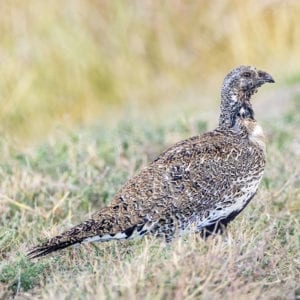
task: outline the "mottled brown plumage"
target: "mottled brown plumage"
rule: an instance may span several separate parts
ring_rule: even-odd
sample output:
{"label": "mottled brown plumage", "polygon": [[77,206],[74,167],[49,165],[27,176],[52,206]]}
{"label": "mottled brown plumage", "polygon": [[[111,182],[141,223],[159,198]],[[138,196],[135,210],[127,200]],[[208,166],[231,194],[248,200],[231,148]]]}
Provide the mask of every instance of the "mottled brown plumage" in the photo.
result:
{"label": "mottled brown plumage", "polygon": [[275,82],[269,74],[249,66],[240,66],[229,73],[225,78],[222,89],[221,110],[218,127],[214,131],[179,142],[168,149],[149,165],[129,180],[114,197],[109,206],[98,211],[88,220],[30,250],[28,254],[29,258],[39,257],[74,244],[96,241],[105,241],[117,239],[127,239],[148,234],[161,237],[170,242],[174,236],[187,232],[199,232],[206,236],[222,229],[241,212],[255,194],[263,174],[265,163],[265,145],[263,131],[254,118],[253,110],[249,100],[258,87],[267,82]]}

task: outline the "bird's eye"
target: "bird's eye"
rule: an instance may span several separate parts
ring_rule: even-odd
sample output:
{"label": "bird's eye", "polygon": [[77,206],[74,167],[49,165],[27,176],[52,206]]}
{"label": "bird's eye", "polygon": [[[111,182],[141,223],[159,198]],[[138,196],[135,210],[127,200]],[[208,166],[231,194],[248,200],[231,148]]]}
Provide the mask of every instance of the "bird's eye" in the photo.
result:
{"label": "bird's eye", "polygon": [[263,77],[264,73],[263,75],[263,72],[259,71],[258,74],[259,77]]}
{"label": "bird's eye", "polygon": [[244,72],[242,76],[246,78],[247,78],[251,77],[251,73],[249,72]]}

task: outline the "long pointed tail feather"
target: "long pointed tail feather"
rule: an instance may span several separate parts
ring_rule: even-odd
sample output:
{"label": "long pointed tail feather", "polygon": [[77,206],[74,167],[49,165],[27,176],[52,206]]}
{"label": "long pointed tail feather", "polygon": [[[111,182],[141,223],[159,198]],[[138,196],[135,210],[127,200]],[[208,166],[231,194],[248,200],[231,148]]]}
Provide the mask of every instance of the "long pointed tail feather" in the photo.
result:
{"label": "long pointed tail feather", "polygon": [[37,246],[29,250],[27,254],[27,258],[30,259],[38,258],[39,257],[44,256],[50,253],[58,250],[63,249],[76,243],[77,242],[73,242],[67,241],[61,243],[55,244],[51,244],[51,240],[48,241],[48,242],[39,246]]}
{"label": "long pointed tail feather", "polygon": [[57,236],[50,239],[44,243],[33,248],[28,251],[27,256],[28,259],[31,259],[43,256],[55,251],[62,249],[81,242],[90,237],[95,235],[94,230],[94,220],[91,219],[70,229]]}
{"label": "long pointed tail feather", "polygon": [[136,236],[142,237],[148,232],[149,232],[156,223],[152,220],[145,219],[136,224],[129,223],[126,217],[122,220],[117,218],[114,213],[111,212],[109,206],[101,211],[101,219],[98,215],[96,219],[90,219],[50,239],[44,243],[29,250],[27,254],[28,259],[31,259],[44,256],[55,251],[63,249],[75,244],[91,242],[103,242],[113,240],[118,240],[134,238]]}

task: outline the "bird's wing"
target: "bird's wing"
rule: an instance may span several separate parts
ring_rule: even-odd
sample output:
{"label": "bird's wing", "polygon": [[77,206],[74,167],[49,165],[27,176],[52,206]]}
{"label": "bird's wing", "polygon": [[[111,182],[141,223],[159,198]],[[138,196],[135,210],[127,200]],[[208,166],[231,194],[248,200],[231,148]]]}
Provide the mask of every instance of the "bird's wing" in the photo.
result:
{"label": "bird's wing", "polygon": [[[223,133],[215,132],[211,132],[200,136],[196,136],[183,141],[176,144],[165,151],[147,167],[134,176],[121,188],[112,201],[110,207],[112,213],[112,210],[119,224],[113,228],[118,232],[132,226],[151,220],[155,222],[163,215],[173,210],[179,210],[188,205],[192,206],[194,200],[199,210],[207,208],[208,202],[212,203],[219,201],[222,196],[231,185],[235,178],[239,178],[240,174],[242,168],[235,168],[238,161],[238,157],[247,155],[240,148],[240,139],[232,135],[225,136]],[[93,218],[101,220],[104,217],[101,210],[93,214]]]}

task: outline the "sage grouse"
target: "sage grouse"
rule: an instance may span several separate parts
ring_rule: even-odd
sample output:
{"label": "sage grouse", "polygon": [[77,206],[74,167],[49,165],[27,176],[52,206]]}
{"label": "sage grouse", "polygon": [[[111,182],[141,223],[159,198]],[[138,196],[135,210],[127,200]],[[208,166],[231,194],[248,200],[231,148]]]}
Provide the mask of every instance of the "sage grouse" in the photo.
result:
{"label": "sage grouse", "polygon": [[112,200],[110,205],[96,212],[91,218],[36,247],[30,250],[28,254],[28,258],[35,258],[72,245],[89,242],[101,242],[115,240],[129,239],[150,234],[161,237],[167,241],[185,232],[199,232],[205,236],[220,231],[244,209],[256,192],[264,171],[265,161],[265,144],[263,131],[254,118],[254,114],[250,100],[253,95],[262,84],[275,82],[268,73],[249,66],[240,66],[233,70],[224,79],[221,94],[221,110],[218,127],[214,131],[179,142],[165,151],[147,167],[128,180]]}

